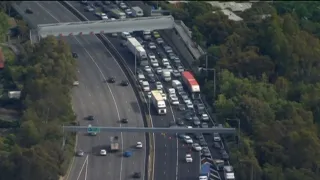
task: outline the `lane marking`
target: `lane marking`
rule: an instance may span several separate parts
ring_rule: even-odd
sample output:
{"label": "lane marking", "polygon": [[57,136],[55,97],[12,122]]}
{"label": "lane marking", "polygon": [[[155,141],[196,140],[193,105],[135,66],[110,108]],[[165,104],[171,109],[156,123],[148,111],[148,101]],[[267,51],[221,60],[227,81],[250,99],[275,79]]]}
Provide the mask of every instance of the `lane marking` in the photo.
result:
{"label": "lane marking", "polygon": [[[85,51],[89,56],[90,58],[94,63],[98,69],[103,78],[106,79],[102,71],[94,59],[91,55],[83,45],[77,38],[73,36],[73,37]],[[111,94],[113,100],[115,104],[116,111],[117,111],[118,118],[120,121],[120,116],[117,104],[115,100],[115,98],[109,85],[108,83],[107,86]],[[60,22],[56,17],[52,15],[49,11],[37,2],[36,3],[45,11],[53,18],[57,21]],[[123,157],[121,157],[120,168],[120,179],[122,179],[123,161]],[[120,133],[121,139],[121,144],[122,154],[123,152],[123,134],[122,132]],[[99,39],[97,40],[101,43],[102,43]],[[122,127],[121,123],[120,126],[121,127]],[[99,136],[99,140],[100,142],[100,138]],[[120,69],[122,70],[121,67]]]}
{"label": "lane marking", "polygon": [[78,175],[77,180],[79,180],[80,176],[81,176],[81,172],[82,172],[84,167],[86,164],[88,157],[88,155],[87,155],[83,164]]}
{"label": "lane marking", "polygon": [[[87,180],[88,168],[89,158],[87,158],[86,166],[85,175],[85,180]],[[88,156],[87,155],[87,157],[88,157]]]}

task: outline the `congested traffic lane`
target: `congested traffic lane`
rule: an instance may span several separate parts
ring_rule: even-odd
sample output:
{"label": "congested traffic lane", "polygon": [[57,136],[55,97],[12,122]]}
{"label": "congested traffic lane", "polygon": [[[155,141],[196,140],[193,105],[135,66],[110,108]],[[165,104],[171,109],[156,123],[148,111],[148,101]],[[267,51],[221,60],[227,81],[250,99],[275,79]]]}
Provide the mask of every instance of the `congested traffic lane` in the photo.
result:
{"label": "congested traffic lane", "polygon": [[[155,159],[155,179],[164,179],[162,178],[171,179],[180,179],[197,178],[199,171],[199,154],[191,152],[191,147],[186,146],[182,143],[177,143],[177,140],[174,135],[170,135],[162,134],[163,135],[156,134],[155,137],[156,154]],[[184,116],[176,110],[172,110],[168,105],[167,110],[167,115],[163,116],[159,116],[155,114],[152,115],[153,125],[156,127],[168,127],[170,121],[177,119],[183,119]],[[108,37],[108,38],[128,64],[132,72],[134,72],[134,56],[130,53],[126,47],[121,46],[121,42],[118,38]],[[98,16],[95,16],[93,12],[86,12],[83,5],[78,2],[69,2],[73,6],[80,12],[90,20],[99,20]],[[185,157],[186,153],[192,153],[194,163],[188,165],[185,161]],[[178,174],[178,169],[182,169],[180,170]]]}
{"label": "congested traffic lane", "polygon": [[[119,126],[119,119],[122,117],[131,117],[128,126],[143,126],[142,118],[139,112],[139,107],[135,104],[130,102],[135,102],[135,96],[130,88],[124,88],[117,85],[109,85],[104,83],[104,80],[108,75],[117,76],[122,79],[126,79],[119,66],[114,62],[112,57],[106,50],[100,41],[94,36],[90,37],[86,37],[66,38],[75,52],[79,53],[79,71],[90,69],[96,75],[91,75],[90,82],[97,84],[95,85],[90,85],[89,88],[95,88],[99,82],[100,89],[88,94],[95,97],[94,102],[98,104],[94,109],[100,112],[95,115],[97,120],[91,124],[93,125],[112,126]],[[117,155],[111,155],[105,158],[93,156],[89,158],[89,162],[88,179],[99,179],[102,177],[109,177],[112,179],[126,179],[134,173],[132,172],[144,172],[144,158],[145,148],[142,151],[136,152],[134,156],[130,159],[124,160]],[[28,6],[32,7],[33,11],[45,13],[47,16],[40,15],[47,21],[43,21],[40,23],[50,23],[59,22],[80,21],[66,9],[57,2],[30,2]],[[88,141],[82,144],[82,138],[79,139],[79,144],[80,148],[89,148],[95,151],[88,151],[94,154],[101,148],[104,148],[109,142],[110,137],[116,135],[120,137],[120,134],[101,134],[92,139],[97,142]],[[143,134],[131,134],[123,139],[123,148],[126,149],[131,148],[135,141],[142,141],[145,145],[145,138]],[[76,179],[80,169],[74,168],[74,170],[70,176],[70,179]],[[105,66],[106,59],[108,64],[109,69]]]}

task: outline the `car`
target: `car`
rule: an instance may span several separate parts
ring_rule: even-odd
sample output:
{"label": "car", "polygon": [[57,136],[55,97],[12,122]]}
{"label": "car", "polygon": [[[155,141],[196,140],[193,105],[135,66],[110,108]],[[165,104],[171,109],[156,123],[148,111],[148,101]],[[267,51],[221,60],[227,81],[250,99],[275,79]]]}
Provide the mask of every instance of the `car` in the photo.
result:
{"label": "car", "polygon": [[189,121],[192,121],[193,119],[192,114],[188,113],[185,114],[185,119]]}
{"label": "car", "polygon": [[141,173],[139,172],[135,172],[132,177],[136,179],[139,178],[141,178]]}
{"label": "car", "polygon": [[156,70],[156,73],[160,75],[163,71],[161,67],[158,67],[154,70]]}
{"label": "car", "polygon": [[81,3],[82,4],[87,5],[88,3],[88,1],[86,0],[82,0]]}
{"label": "car", "polygon": [[199,145],[202,147],[207,147],[208,145],[206,141],[205,141],[203,137],[199,139]]}
{"label": "car", "polygon": [[73,52],[72,53],[73,58],[78,58],[78,57],[77,53]]}
{"label": "car", "polygon": [[220,143],[218,142],[214,142],[213,147],[219,149],[223,148],[222,147]]}
{"label": "car", "polygon": [[148,46],[150,50],[151,49],[156,49],[157,48],[154,42],[149,42]]}
{"label": "car", "polygon": [[25,13],[29,14],[33,14],[33,11],[29,8],[28,7],[25,11]]}
{"label": "car", "polygon": [[155,77],[153,76],[151,77],[149,77],[149,81],[152,83],[155,83],[156,81]]}
{"label": "car", "polygon": [[[174,63],[179,67],[181,68],[183,66],[179,65],[181,64],[181,61],[179,57],[177,56],[176,55],[173,59]],[[183,71],[182,70],[182,72],[183,72]]]}
{"label": "car", "polygon": [[79,85],[79,81],[74,81],[73,84],[73,86],[78,86]]}
{"label": "car", "polygon": [[185,111],[186,110],[186,106],[183,104],[179,104],[179,110],[181,111]]}
{"label": "car", "polygon": [[90,12],[96,11],[95,10],[95,8],[91,6],[86,6],[85,9],[85,11]]}
{"label": "car", "polygon": [[152,94],[151,92],[147,92],[147,97],[150,98],[151,98]]}
{"label": "car", "polygon": [[165,93],[161,93],[162,96],[165,101],[167,100],[167,97]]}
{"label": "car", "polygon": [[225,165],[224,161],[220,159],[213,159],[212,162],[213,160],[213,165],[214,165],[216,170],[221,171],[222,171]]}
{"label": "car", "polygon": [[93,115],[89,115],[87,118],[87,120],[91,120],[90,121],[94,120],[94,116]]}
{"label": "car", "polygon": [[165,41],[161,38],[157,38],[156,41],[158,44],[163,44],[164,42]]}
{"label": "car", "polygon": [[192,109],[195,107],[193,106],[192,102],[189,102],[186,104],[187,108]]}
{"label": "car", "polygon": [[148,52],[148,57],[154,59],[156,58],[154,53],[150,52],[149,54]]}
{"label": "car", "polygon": [[101,149],[100,152],[101,157],[102,156],[106,156],[107,155],[107,151],[105,149]]}
{"label": "car", "polygon": [[191,163],[193,160],[191,154],[186,154],[186,157],[185,158],[187,163]]}
{"label": "car", "polygon": [[122,86],[128,86],[129,84],[129,82],[127,80],[123,80],[121,83]]}
{"label": "car", "polygon": [[202,134],[195,134],[195,138],[198,140],[202,138],[203,137]]}
{"label": "car", "polygon": [[207,147],[203,147],[205,148],[202,148],[201,154],[203,155],[201,156],[207,157],[211,157],[211,154],[208,148]]}
{"label": "car", "polygon": [[208,126],[209,128],[208,123],[203,122],[202,124],[201,122],[201,127],[204,128],[208,128]]}
{"label": "car", "polygon": [[184,134],[177,134],[177,135],[180,139],[184,139],[186,135]]}
{"label": "car", "polygon": [[165,67],[167,68],[166,69],[170,72],[172,73],[173,72],[173,68],[169,65]]}
{"label": "car", "polygon": [[110,77],[108,80],[109,83],[115,83],[116,82],[114,77]]}
{"label": "car", "polygon": [[136,148],[141,149],[143,147],[142,142],[137,142],[136,144]]}
{"label": "car", "polygon": [[163,89],[163,86],[161,82],[159,80],[158,82],[157,80],[156,85],[157,90],[159,90]]}
{"label": "car", "polygon": [[156,67],[154,68],[159,67],[159,63],[156,61],[152,62],[151,63],[152,67]]}
{"label": "car", "polygon": [[208,114],[202,114],[201,117],[202,120],[205,121],[209,121],[209,117]]}
{"label": "car", "polygon": [[80,150],[79,149],[76,153],[76,157],[77,156],[81,157],[84,156],[84,151]]}
{"label": "car", "polygon": [[202,149],[202,148],[198,143],[194,143],[193,142],[192,147],[195,151],[201,151]]}
{"label": "car", "polygon": [[125,151],[123,154],[124,157],[131,157],[133,153],[131,152],[133,151]]}
{"label": "car", "polygon": [[227,152],[225,151],[227,150],[221,150],[220,153],[221,151],[222,159],[227,160],[229,159],[229,156]]}
{"label": "car", "polygon": [[159,32],[155,31],[153,31],[153,34],[154,38],[160,38],[160,36]]}
{"label": "car", "polygon": [[173,70],[172,73],[172,75],[176,78],[180,77],[181,75],[179,71],[177,70]]}
{"label": "car", "polygon": [[128,15],[132,15],[133,14],[131,9],[125,9],[125,13]]}
{"label": "car", "polygon": [[98,1],[97,0],[94,4],[96,5],[94,6],[101,7],[103,6],[102,2]]}
{"label": "car", "polygon": [[184,122],[181,120],[177,120],[177,125],[180,126],[184,126]]}
{"label": "car", "polygon": [[119,5],[121,9],[127,9],[128,8],[126,4],[122,2],[119,4]]}
{"label": "car", "polygon": [[179,72],[184,72],[185,70],[182,66],[178,66],[177,69]]}
{"label": "car", "polygon": [[[197,110],[197,114],[201,116],[203,115],[201,114],[206,114],[205,110]],[[206,121],[205,119],[204,121]],[[208,120],[209,120],[209,119],[208,118]]]}
{"label": "car", "polygon": [[146,72],[152,72],[152,70],[150,66],[145,66],[144,69]]}
{"label": "car", "polygon": [[213,134],[214,140],[215,141],[221,141],[221,139],[219,133],[215,133]]}
{"label": "car", "polygon": [[170,64],[167,58],[162,58],[162,65],[166,67],[169,66],[170,66]]}
{"label": "car", "polygon": [[127,118],[123,118],[119,121],[121,121],[121,123],[127,124],[128,123],[128,119]]}
{"label": "car", "polygon": [[184,136],[184,141],[188,144],[192,144],[193,142],[193,141],[190,136]]}
{"label": "car", "polygon": [[201,121],[199,120],[194,120],[193,123],[195,126],[199,126],[201,123]]}

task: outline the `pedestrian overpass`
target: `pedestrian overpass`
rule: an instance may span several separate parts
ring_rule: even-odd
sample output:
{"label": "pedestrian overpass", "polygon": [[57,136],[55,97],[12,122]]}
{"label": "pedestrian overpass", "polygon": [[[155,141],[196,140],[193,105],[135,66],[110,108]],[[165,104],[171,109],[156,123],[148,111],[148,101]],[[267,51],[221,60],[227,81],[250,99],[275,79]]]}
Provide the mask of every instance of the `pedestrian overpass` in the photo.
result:
{"label": "pedestrian overpass", "polygon": [[170,29],[174,28],[174,19],[171,15],[169,16],[145,17],[111,20],[88,21],[78,22],[58,23],[48,24],[44,24],[38,25],[36,30],[39,38],[44,38],[51,35],[56,36],[63,36],[84,35],[104,33],[129,32],[148,30],[153,30]]}

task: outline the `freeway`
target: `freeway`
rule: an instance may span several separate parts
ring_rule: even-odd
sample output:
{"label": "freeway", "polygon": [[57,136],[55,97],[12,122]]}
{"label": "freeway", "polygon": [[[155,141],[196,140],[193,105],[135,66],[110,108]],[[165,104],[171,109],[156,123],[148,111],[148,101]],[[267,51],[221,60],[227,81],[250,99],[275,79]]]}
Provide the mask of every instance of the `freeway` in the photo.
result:
{"label": "freeway", "polygon": [[[175,137],[171,135],[162,134],[155,134],[155,155],[155,167],[154,180],[167,179],[182,179],[184,180],[197,178],[199,173],[199,165],[200,161],[199,154],[191,151],[191,148],[186,145],[182,143],[178,143],[178,141]],[[167,109],[167,116],[158,116],[154,114],[152,115],[153,125],[156,127],[168,127],[170,121],[183,118],[183,114],[175,110],[171,109],[171,107]],[[121,41],[117,38],[111,37],[107,37],[113,45],[121,55],[131,69],[131,71],[134,71],[134,58],[132,54],[125,48],[120,45]],[[98,20],[98,17],[93,14],[95,13],[84,11],[84,6],[79,3],[80,2],[70,1],[69,3],[90,20]],[[190,164],[185,163],[185,157],[186,153],[191,153],[194,160],[194,162]]]}
{"label": "freeway", "polygon": [[[75,88],[73,96],[74,109],[78,116],[81,125],[86,125],[90,124],[83,118],[90,114],[94,115],[96,120],[89,122],[93,125],[108,126],[120,126],[119,121],[120,118],[128,118],[129,122],[127,126],[143,126],[142,118],[140,112],[140,108],[131,87],[121,87],[117,84],[111,84],[104,83],[104,79],[111,76],[115,76],[118,81],[127,79],[119,66],[112,56],[99,40],[94,36],[87,36],[85,37],[69,37],[63,38],[71,45],[71,49],[78,54],[79,58],[77,60],[79,65],[78,76],[80,84],[78,88]],[[145,144],[145,138],[144,134],[133,133],[128,136],[112,133],[104,133],[94,137],[89,137],[85,134],[80,134],[78,138],[77,148],[83,150],[89,155],[88,158],[75,158],[68,180],[86,179],[99,179],[107,177],[109,179],[126,179],[135,172],[139,172],[144,173],[145,151],[145,147],[140,151],[135,151],[132,158],[125,159],[121,156],[109,154],[106,158],[97,156],[101,148],[106,148],[109,142],[110,137],[115,135],[121,137],[122,145],[124,150],[130,149],[138,140]],[[80,21],[58,2],[22,2],[19,7],[23,9],[30,7],[34,12],[32,18],[37,24],[74,21]],[[85,170],[83,168],[83,163],[87,163]]]}

